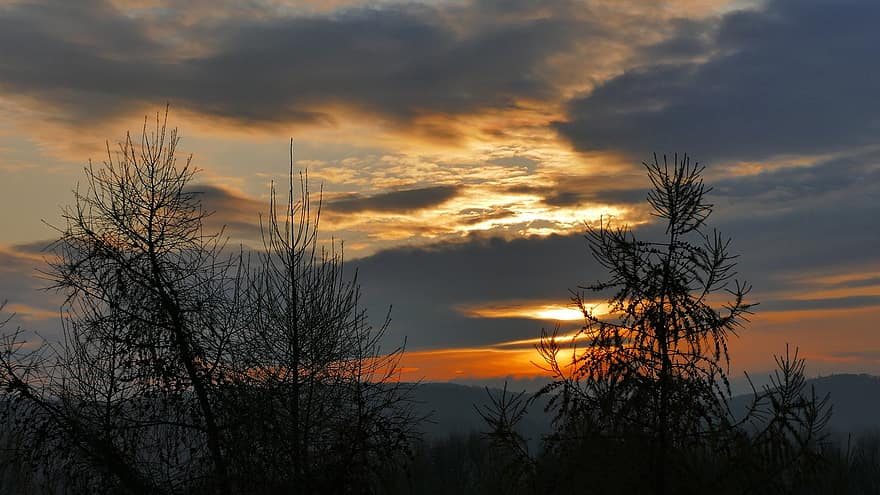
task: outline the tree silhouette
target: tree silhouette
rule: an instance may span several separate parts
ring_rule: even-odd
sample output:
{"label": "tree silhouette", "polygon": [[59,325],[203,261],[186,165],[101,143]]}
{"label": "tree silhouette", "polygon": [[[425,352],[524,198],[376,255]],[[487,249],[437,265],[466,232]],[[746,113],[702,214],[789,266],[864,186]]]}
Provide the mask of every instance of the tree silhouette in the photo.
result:
{"label": "tree silhouette", "polygon": [[359,303],[359,285],[343,271],[341,254],[321,249],[305,181],[300,199],[294,197],[292,161],[290,194],[285,212],[278,214],[273,194],[259,263],[252,266],[242,251],[227,253],[221,232],[204,232],[205,212],[191,183],[195,173],[188,160],[181,165],[176,159],[178,134],[157,117],[156,127],[136,144],[129,135],[101,167],[88,165],[85,187],[75,192],[75,205],[64,212],[66,222],[52,251],[57,257],[45,274],[64,295],[62,340],[35,348],[23,345],[20,332],[5,332],[0,364],[6,415],[23,447],[20,459],[46,475],[34,483],[60,482],[70,492],[168,493],[369,492],[371,468],[395,458],[410,438],[411,416],[405,389],[393,379],[401,349],[382,355],[378,344],[387,323],[375,331]]}
{"label": "tree silhouette", "polygon": [[[66,223],[52,249],[57,256],[45,274],[66,297],[62,310],[63,333],[61,342],[40,349],[26,369],[11,354],[5,362],[5,381],[14,398],[38,412],[46,424],[32,434],[40,456],[65,455],[71,447],[81,451],[76,459],[55,459],[83,490],[119,489],[135,493],[159,493],[161,484],[184,485],[199,479],[218,493],[231,490],[216,389],[228,376],[226,344],[235,330],[236,308],[230,307],[227,293],[235,284],[235,258],[222,255],[221,234],[203,232],[205,214],[196,193],[186,188],[195,174],[188,159],[182,166],[176,159],[177,134],[157,118],[155,131],[149,132],[145,121],[143,137],[137,145],[128,134],[115,154],[109,151],[103,166],[88,165],[84,188],[75,190],[75,205],[63,211]],[[38,377],[37,381],[26,381],[18,371]],[[52,465],[51,459],[41,458],[37,462]]]}
{"label": "tree silhouette", "polygon": [[234,450],[243,459],[254,455],[254,442],[264,450],[258,462],[238,462],[239,466],[256,468],[257,473],[240,473],[244,477],[261,476],[270,482],[265,488],[331,493],[342,487],[357,487],[358,492],[369,492],[372,472],[393,460],[405,449],[415,433],[412,428],[416,419],[408,402],[410,386],[399,382],[396,377],[402,346],[385,355],[379,347],[390,320],[388,314],[378,329],[371,326],[361,302],[356,272],[350,279],[345,273],[342,251],[333,241],[322,246],[318,234],[321,205],[312,206],[307,177],[301,174],[297,192],[292,165],[293,150],[291,141],[291,165],[286,202],[279,209],[274,185],[270,194],[269,212],[262,225],[263,246],[251,271],[244,298],[248,310],[245,325],[247,330],[235,344],[242,390],[232,394],[245,399],[241,416],[250,426],[236,430],[241,447]]}
{"label": "tree silhouette", "polygon": [[[729,396],[727,340],[743,322],[751,305],[744,301],[750,286],[735,280],[735,257],[728,252],[729,240],[705,226],[713,207],[704,200],[709,189],[702,183],[703,168],[685,156],[659,160],[655,154],[653,162],[644,164],[653,187],[647,198],[655,214],[665,226],[664,237],[658,241],[637,239],[627,227],[615,227],[605,220],[588,228],[587,237],[593,257],[609,272],[609,278],[584,287],[573,295],[573,300],[583,312],[586,324],[569,340],[545,331],[538,348],[556,380],[541,391],[551,393],[567,438],[596,435],[608,438],[642,438],[648,451],[655,493],[666,493],[670,474],[676,468],[673,453],[695,443],[726,420],[726,400]],[[607,315],[598,314],[591,305],[589,294],[609,294]],[[565,347],[571,347],[571,361],[561,357]],[[718,293],[730,296],[729,302],[718,302]]]}

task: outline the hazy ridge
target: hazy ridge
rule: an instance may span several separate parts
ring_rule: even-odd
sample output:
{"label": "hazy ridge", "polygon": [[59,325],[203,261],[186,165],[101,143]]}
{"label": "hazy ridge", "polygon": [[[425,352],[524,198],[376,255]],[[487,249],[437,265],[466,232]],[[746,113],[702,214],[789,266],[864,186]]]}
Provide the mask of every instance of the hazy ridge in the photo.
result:
{"label": "hazy ridge", "polygon": [[[452,435],[462,435],[484,431],[485,427],[475,408],[481,408],[492,403],[489,394],[501,395],[502,389],[439,382],[435,383],[421,383],[414,388],[413,397],[420,415],[429,417],[421,426],[421,431],[429,438],[442,438]],[[808,380],[806,385],[814,387],[817,396],[821,398],[829,394],[833,411],[827,432],[842,435],[880,429],[880,376],[861,374],[836,374]],[[534,443],[550,430],[551,414],[544,412],[545,400],[534,403],[520,426],[520,432]],[[748,393],[733,397],[732,406],[734,410],[745,408],[751,397]],[[520,392],[514,380],[509,387],[509,392]]]}

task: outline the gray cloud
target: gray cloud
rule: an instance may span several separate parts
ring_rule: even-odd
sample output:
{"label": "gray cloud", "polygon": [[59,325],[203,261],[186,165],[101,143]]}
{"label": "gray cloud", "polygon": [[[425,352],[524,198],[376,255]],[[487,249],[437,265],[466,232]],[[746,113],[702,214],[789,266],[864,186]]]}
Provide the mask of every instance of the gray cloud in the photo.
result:
{"label": "gray cloud", "polygon": [[534,194],[542,196],[544,203],[550,206],[565,207],[591,203],[631,204],[644,202],[647,196],[646,186],[648,182],[644,174],[621,174],[615,175],[561,175],[553,178],[553,184],[548,186],[541,186],[519,185],[506,188],[505,191],[513,193]]}
{"label": "gray cloud", "polygon": [[763,301],[760,306],[760,310],[765,311],[787,311],[810,310],[847,309],[855,309],[869,307],[880,306],[880,295],[869,296],[855,296],[832,298],[796,299],[780,299]]}
{"label": "gray cloud", "polygon": [[222,227],[227,235],[239,240],[251,240],[260,238],[260,214],[268,209],[268,205],[225,188],[206,184],[195,184],[186,188],[191,192],[197,193],[197,197],[205,211],[209,214],[205,219],[206,226],[211,231],[219,231]]}
{"label": "gray cloud", "polygon": [[187,191],[197,193],[197,197],[207,211],[222,210],[230,210],[237,211],[246,210],[255,212],[263,205],[259,202],[221,187],[205,184],[196,184],[187,187]]}
{"label": "gray cloud", "polygon": [[498,3],[490,0],[436,6],[414,3],[389,4],[373,8],[355,8],[323,14],[285,15],[273,10],[221,17],[187,25],[164,17],[133,16],[99,0],[66,4],[54,2],[15,4],[0,8],[0,44],[6,48],[0,56],[0,86],[7,92],[30,95],[55,104],[77,118],[95,118],[123,112],[139,104],[171,101],[173,105],[244,122],[311,122],[332,120],[325,107],[341,106],[376,115],[395,124],[409,123],[424,114],[471,114],[485,109],[515,108],[521,98],[545,100],[557,94],[545,68],[550,55],[570,49],[579,40],[608,33],[571,13],[577,7],[567,2],[555,2],[552,7],[523,2]]}
{"label": "gray cloud", "polygon": [[14,247],[0,248],[0,298],[0,302],[11,298],[19,298],[30,299],[31,295],[41,288],[45,286],[36,276],[38,274],[37,270],[42,264],[39,260],[39,255],[34,255],[28,252],[33,247],[29,245],[24,249],[20,251]]}
{"label": "gray cloud", "polygon": [[849,193],[871,190],[880,193],[880,153],[875,151],[864,153],[852,153],[825,160],[821,160],[809,166],[790,166],[766,171],[758,174],[723,179],[713,184],[715,193],[729,198],[759,200],[780,204],[793,201],[802,202],[845,191]]}
{"label": "gray cloud", "polygon": [[460,188],[453,186],[435,186],[431,187],[389,192],[366,197],[356,197],[325,202],[324,206],[327,210],[338,213],[351,213],[364,211],[387,212],[407,212],[430,207],[438,205],[456,196]]}
{"label": "gray cloud", "polygon": [[[98,118],[129,108],[133,95],[139,95],[138,100],[151,94],[150,99],[166,97],[168,81],[166,66],[161,60],[169,48],[151,39],[143,25],[125,16],[111,5],[100,0],[89,0],[75,3],[38,2],[0,6],[0,45],[5,47],[0,56],[0,87],[8,92],[33,96],[48,101],[75,114],[77,118]],[[56,111],[56,118],[64,119],[70,116]]]}
{"label": "gray cloud", "polygon": [[53,339],[60,335],[60,325],[57,317],[64,296],[52,290],[46,290],[52,285],[45,274],[49,268],[45,261],[53,255],[49,249],[50,241],[43,241],[13,246],[0,246],[0,303],[6,303],[3,312],[0,312],[0,321],[15,314],[8,330],[20,325],[26,331],[24,338],[29,339],[35,338],[34,331],[44,338]]}
{"label": "gray cloud", "polygon": [[658,43],[646,47],[643,51],[643,56],[655,63],[662,61],[672,62],[677,61],[685,61],[705,55],[712,50],[710,25],[706,22],[701,23],[685,20],[678,22],[677,34]]}
{"label": "gray cloud", "polygon": [[647,196],[647,189],[600,189],[592,191],[556,189],[545,196],[543,201],[548,205],[562,207],[579,205],[588,202],[596,202],[616,204],[626,203],[627,204],[640,203],[644,201]]}
{"label": "gray cloud", "polygon": [[880,231],[871,227],[877,223],[877,199],[880,195],[880,152],[857,153],[817,162],[809,166],[795,166],[766,171],[757,175],[729,178],[716,182],[710,200],[719,203],[714,223],[738,242],[742,240],[754,255],[749,255],[749,266],[753,267],[756,279],[767,279],[766,284],[772,286],[777,283],[770,274],[795,276],[804,272],[814,272],[818,269],[835,270],[856,270],[876,262],[877,248],[880,244]]}
{"label": "gray cloud", "polygon": [[473,319],[461,314],[456,308],[464,305],[511,299],[551,299],[564,304],[569,297],[568,290],[587,278],[589,264],[586,243],[578,236],[553,236],[540,239],[522,239],[507,241],[497,238],[472,237],[465,243],[435,245],[427,248],[403,248],[388,250],[352,263],[356,267],[371,315],[381,314],[381,309],[393,304],[391,341],[407,334],[411,348],[480,345],[533,337],[539,334],[542,323],[523,319]]}
{"label": "gray cloud", "polygon": [[[711,44],[705,48],[673,38],[665,43],[672,45],[650,48],[667,52],[704,50],[707,62],[663,63],[635,68],[598,86],[591,93],[569,103],[567,121],[557,123],[556,128],[580,150],[624,150],[641,156],[653,150],[685,149],[698,156],[719,159],[758,159],[778,154],[825,152],[874,143],[880,127],[880,100],[875,95],[880,82],[880,65],[876,61],[876,47],[880,45],[880,33],[874,24],[880,13],[880,4],[870,0],[771,0],[763,10],[740,11],[725,15]],[[694,39],[685,29],[683,39]]]}

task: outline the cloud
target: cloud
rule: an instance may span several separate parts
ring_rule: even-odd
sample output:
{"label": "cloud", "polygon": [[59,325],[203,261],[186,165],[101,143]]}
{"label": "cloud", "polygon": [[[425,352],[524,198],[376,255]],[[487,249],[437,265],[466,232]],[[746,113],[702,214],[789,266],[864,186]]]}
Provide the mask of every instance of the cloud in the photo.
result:
{"label": "cloud", "polygon": [[[0,43],[11,48],[0,55],[0,91],[41,119],[72,126],[117,120],[146,112],[168,101],[178,112],[217,129],[221,123],[242,129],[337,128],[362,123],[367,132],[385,131],[417,138],[416,142],[458,143],[479,137],[495,141],[521,138],[523,129],[548,133],[547,122],[559,117],[560,103],[576,90],[591,87],[635,61],[638,48],[677,35],[663,50],[680,58],[689,50],[680,38],[704,38],[706,9],[672,7],[670,0],[635,6],[597,0],[564,0],[553,2],[478,0],[446,1],[319,2],[315,3],[153,0],[132,3],[115,0],[89,0],[61,5],[44,1],[0,5]],[[668,22],[673,13],[695,18]],[[651,31],[643,28],[647,21],[657,24]]]}
{"label": "cloud", "polygon": [[508,301],[506,302],[482,305],[467,305],[456,308],[460,313],[471,318],[522,318],[547,321],[582,321],[584,317],[583,312],[576,306],[571,303],[562,305],[559,301],[548,302],[534,301]]}
{"label": "cloud", "polygon": [[638,188],[634,189],[578,189],[558,188],[553,191],[551,191],[544,197],[543,202],[549,206],[562,207],[574,206],[594,202],[608,203],[617,205],[622,204],[627,204],[629,205],[643,203],[647,195],[647,189]]}
{"label": "cloud", "polygon": [[225,233],[240,241],[248,241],[258,239],[260,235],[260,214],[268,209],[268,204],[251,198],[232,189],[216,185],[204,184],[193,184],[186,189],[197,194],[197,198],[201,203],[204,210],[209,214],[204,220],[209,231],[218,231],[222,228],[225,229]]}
{"label": "cloud", "polygon": [[794,202],[806,202],[842,192],[850,195],[858,191],[875,190],[880,193],[880,154],[875,150],[867,152],[842,154],[830,158],[814,160],[802,165],[792,165],[769,169],[756,174],[723,178],[712,184],[715,193],[729,198],[754,200],[758,200],[779,205]]}
{"label": "cloud", "polygon": [[830,298],[800,299],[792,299],[772,300],[761,302],[761,311],[787,311],[810,310],[848,310],[860,308],[880,307],[880,292],[876,295],[870,295]]}
{"label": "cloud", "polygon": [[682,49],[673,38],[664,42],[675,46],[654,46],[648,50],[703,50],[704,61],[651,63],[630,69],[568,103],[568,118],[555,124],[558,131],[580,150],[622,150],[642,156],[652,151],[687,150],[700,158],[716,160],[761,159],[782,154],[806,154],[838,151],[874,143],[880,127],[880,99],[876,98],[876,89],[880,83],[880,65],[875,63],[880,34],[873,20],[880,16],[880,4],[869,0],[770,0],[763,9],[732,12],[724,16],[710,43],[693,43]]}
{"label": "cloud", "polygon": [[[167,48],[149,37],[143,25],[127,17],[120,11],[99,0],[89,0],[84,2],[58,4],[53,2],[14,3],[0,8],[0,43],[7,48],[0,57],[0,87],[10,94],[27,95],[47,101],[76,115],[77,119],[97,119],[131,107],[129,97],[134,94],[156,93],[161,65],[156,56]],[[56,119],[69,119],[65,112],[56,112]]]}
{"label": "cloud", "polygon": [[764,171],[758,174],[719,180],[709,199],[719,204],[712,223],[734,239],[733,246],[744,255],[741,266],[751,280],[761,280],[764,290],[797,290],[810,286],[828,289],[826,285],[815,280],[817,276],[837,276],[878,272],[876,246],[880,245],[880,232],[871,226],[876,223],[877,198],[880,193],[880,153],[870,152],[850,154],[813,162],[803,166],[793,166]]}
{"label": "cloud", "polygon": [[186,188],[191,192],[196,193],[199,200],[208,211],[213,211],[218,210],[226,212],[253,212],[266,205],[247,197],[230,189],[218,185],[200,184],[194,184]]}
{"label": "cloud", "polygon": [[372,315],[384,314],[383,309],[393,304],[390,338],[395,339],[407,335],[411,350],[467,346],[471,347],[536,337],[542,324],[524,316],[508,318],[474,318],[462,313],[461,308],[468,306],[484,306],[498,301],[529,300],[556,301],[563,306],[569,300],[568,288],[573,288],[586,277],[583,262],[590,267],[585,244],[581,238],[552,235],[542,239],[521,239],[506,241],[499,238],[482,238],[472,235],[467,243],[443,243],[424,248],[400,248],[387,250],[351,263],[352,268],[357,268],[364,295],[364,303]]}
{"label": "cloud", "polygon": [[27,297],[42,286],[37,278],[37,268],[42,266],[42,253],[36,251],[36,243],[24,246],[20,249],[16,246],[0,246],[0,295],[0,302],[12,297]]}
{"label": "cloud", "polygon": [[[44,273],[49,270],[45,260],[51,258],[51,252],[47,250],[49,240],[13,246],[0,245],[0,304],[6,303],[0,316],[0,321],[15,313],[15,317],[6,331],[23,322],[27,332],[37,332],[50,339],[58,336],[60,332],[58,317],[63,296],[49,289],[51,282]],[[32,338],[34,334],[28,333],[25,338]]]}
{"label": "cloud", "polygon": [[[247,9],[235,9],[228,4],[215,8],[205,22],[185,21],[189,11],[179,3],[162,7],[165,15],[150,14],[150,9],[126,8],[98,0],[60,5],[55,2],[17,3],[0,8],[0,43],[9,48],[0,57],[0,85],[7,94],[31,97],[61,110],[60,115],[72,121],[103,119],[169,100],[176,107],[241,123],[270,124],[282,122],[325,123],[336,121],[340,109],[377,116],[390,125],[412,125],[431,115],[471,115],[487,110],[515,110],[525,101],[545,101],[556,97],[555,83],[548,77],[548,59],[593,36],[608,34],[598,23],[573,13],[578,5],[563,1],[547,7],[525,2],[498,3],[490,0],[435,5],[418,3],[382,4],[374,7],[352,6],[327,12],[299,12],[254,5]],[[441,133],[450,129],[425,120],[425,125]]]}
{"label": "cloud", "polygon": [[628,207],[637,207],[646,201],[648,181],[643,169],[639,170],[635,165],[629,165],[626,169],[614,174],[602,173],[586,173],[578,175],[570,173],[554,173],[546,175],[547,185],[534,185],[529,182],[506,187],[506,192],[539,195],[544,204],[551,207],[562,208],[596,204],[624,205]]}
{"label": "cloud", "polygon": [[850,351],[831,353],[829,357],[845,360],[850,360],[869,361],[880,362],[880,350],[866,350],[864,351]]}
{"label": "cloud", "polygon": [[439,205],[456,196],[460,188],[453,186],[434,186],[430,187],[389,192],[365,197],[356,197],[329,201],[324,204],[325,208],[335,213],[380,212],[390,212],[403,213]]}

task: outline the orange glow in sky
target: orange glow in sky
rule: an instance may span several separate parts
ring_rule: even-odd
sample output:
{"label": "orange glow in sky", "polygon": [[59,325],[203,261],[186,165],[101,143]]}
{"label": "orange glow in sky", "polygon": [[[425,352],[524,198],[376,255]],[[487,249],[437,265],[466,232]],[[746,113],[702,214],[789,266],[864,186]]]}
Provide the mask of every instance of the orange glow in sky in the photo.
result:
{"label": "orange glow in sky", "polygon": [[412,351],[405,353],[400,363],[401,369],[401,379],[405,381],[425,380],[434,381],[445,381],[459,379],[474,379],[504,377],[519,378],[531,378],[547,374],[536,365],[544,362],[534,347],[513,349],[481,348],[455,348],[426,351]]}

